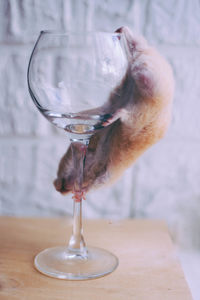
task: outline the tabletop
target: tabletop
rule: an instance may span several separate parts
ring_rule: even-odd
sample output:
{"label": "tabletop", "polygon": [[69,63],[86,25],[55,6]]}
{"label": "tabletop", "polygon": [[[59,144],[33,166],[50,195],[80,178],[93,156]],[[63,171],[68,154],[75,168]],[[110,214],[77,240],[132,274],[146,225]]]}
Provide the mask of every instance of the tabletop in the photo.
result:
{"label": "tabletop", "polygon": [[66,244],[71,232],[72,219],[68,218],[30,218],[0,217],[0,300],[66,300],[70,299],[81,300],[121,300],[125,299],[138,300],[191,300],[192,298],[182,270],[177,258],[174,247],[169,234],[167,226],[164,222],[155,220],[125,220],[121,221],[101,220],[88,220],[84,221],[84,235],[87,244],[103,248],[112,252],[119,258],[119,266],[114,272],[101,278],[81,281],[71,281],[51,278],[40,273],[35,269],[33,263],[34,257],[37,253],[46,248]]}

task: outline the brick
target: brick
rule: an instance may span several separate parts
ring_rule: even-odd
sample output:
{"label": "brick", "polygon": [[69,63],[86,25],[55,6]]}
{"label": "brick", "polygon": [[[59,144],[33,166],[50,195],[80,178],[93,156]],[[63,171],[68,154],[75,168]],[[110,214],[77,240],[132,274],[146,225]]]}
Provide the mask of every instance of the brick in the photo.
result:
{"label": "brick", "polygon": [[128,26],[134,30],[142,32],[145,20],[145,8],[147,4],[147,0],[141,1],[137,0],[133,0],[117,1],[113,0],[109,1],[104,0],[96,2],[95,13],[94,26],[96,30],[108,31],[111,32],[122,26]]}
{"label": "brick", "polygon": [[200,4],[198,0],[189,1],[175,0],[177,1],[171,0],[167,1],[157,0],[150,0],[147,9],[147,15],[145,27],[145,34],[149,40],[155,43],[164,43],[176,45],[200,45],[200,38],[199,34],[200,30]]}
{"label": "brick", "polygon": [[0,41],[6,43],[25,43],[34,42],[38,35],[41,30],[59,30],[63,29],[62,10],[63,12],[63,1],[61,0],[53,1],[55,0],[42,0],[44,1],[36,0],[2,0],[0,5],[2,18],[1,19]]}
{"label": "brick", "polygon": [[199,49],[192,49],[189,51],[186,49],[171,49],[166,47],[159,50],[165,55],[172,66],[174,71],[175,81],[175,93],[173,109],[173,114],[172,123],[168,134],[174,139],[183,139],[187,140],[192,139],[199,139],[200,125],[199,113],[200,107],[200,88],[199,84],[200,70],[200,64]]}
{"label": "brick", "polygon": [[69,213],[71,209],[71,204],[68,197],[63,197],[57,192],[55,190],[52,183],[56,175],[58,162],[65,151],[67,147],[67,143],[61,139],[57,139],[56,141],[46,139],[38,141],[37,139],[32,141],[21,138],[21,140],[16,139],[10,140],[5,139],[1,140],[0,151],[0,162],[1,166],[0,177],[0,186],[1,190],[0,201],[0,214],[23,215],[30,215],[67,214],[69,208]]}
{"label": "brick", "polygon": [[200,186],[199,187],[200,170],[199,168],[200,160],[199,156],[200,146],[198,142],[174,141],[173,142],[166,138],[153,147],[138,161],[137,166],[138,170],[136,179],[135,194],[136,201],[134,207],[136,216],[141,217],[159,218],[167,221],[176,240],[180,246],[200,247],[200,240],[198,236],[199,232],[198,226],[199,212]]}
{"label": "brick", "polygon": [[27,80],[27,72],[28,62],[30,55],[30,50],[29,48],[20,52],[20,50],[15,53],[11,53],[2,56],[0,64],[0,87],[1,91],[0,112],[0,135],[5,136],[14,134],[23,135],[44,135],[55,132],[52,125],[42,116],[36,108],[30,96],[28,91]]}
{"label": "brick", "polygon": [[69,30],[73,32],[79,31],[91,31],[94,29],[93,22],[94,24],[94,19],[95,7],[96,1],[90,0],[81,0],[79,1],[70,0],[66,1],[63,1],[63,12],[62,16],[63,22],[63,26],[65,30]]}

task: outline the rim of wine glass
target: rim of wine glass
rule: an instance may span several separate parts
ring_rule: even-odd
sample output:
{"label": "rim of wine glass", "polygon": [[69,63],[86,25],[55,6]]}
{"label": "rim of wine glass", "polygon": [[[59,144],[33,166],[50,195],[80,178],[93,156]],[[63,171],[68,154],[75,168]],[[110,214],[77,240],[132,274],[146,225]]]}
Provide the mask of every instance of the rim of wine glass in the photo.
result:
{"label": "rim of wine glass", "polygon": [[44,34],[61,35],[93,35],[98,33],[114,36],[121,36],[122,34],[123,33],[117,32],[100,31],[82,31],[78,32],[72,31],[65,31],[49,30],[42,30],[41,29],[40,34]]}

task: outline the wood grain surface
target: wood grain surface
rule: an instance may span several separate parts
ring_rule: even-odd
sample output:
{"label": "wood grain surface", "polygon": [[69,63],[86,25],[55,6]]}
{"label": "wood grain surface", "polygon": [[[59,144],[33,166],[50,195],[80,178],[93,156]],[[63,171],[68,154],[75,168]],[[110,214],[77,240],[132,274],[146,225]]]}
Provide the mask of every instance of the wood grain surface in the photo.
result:
{"label": "wood grain surface", "polygon": [[169,236],[168,230],[164,222],[149,220],[128,220],[124,221],[94,220],[84,221],[84,227],[85,239],[88,245],[97,246],[107,249],[116,254],[119,259],[119,266],[113,273],[104,277],[97,279],[81,281],[70,281],[51,278],[41,274],[34,268],[33,261],[35,255],[40,251],[48,247],[60,245],[64,245],[67,241],[71,231],[71,219],[49,219],[0,217],[0,300],[66,300],[70,299],[81,300],[127,300],[131,299],[136,300],[191,300],[192,298],[186,282],[184,278],[183,272],[177,260],[173,245]]}

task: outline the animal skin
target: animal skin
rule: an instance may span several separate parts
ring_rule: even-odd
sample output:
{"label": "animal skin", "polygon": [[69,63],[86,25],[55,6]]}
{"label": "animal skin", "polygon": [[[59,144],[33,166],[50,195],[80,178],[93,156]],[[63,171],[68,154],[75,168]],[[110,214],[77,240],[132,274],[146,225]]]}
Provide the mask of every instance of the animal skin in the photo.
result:
{"label": "animal skin", "polygon": [[[153,48],[149,46],[143,37],[135,35],[127,27],[123,27],[117,30],[126,40],[127,44],[128,62],[128,66],[126,74],[121,83],[111,94],[106,104],[101,107],[96,109],[95,113],[105,114],[111,117],[106,121],[110,124],[93,135],[90,140],[86,154],[84,164],[84,177],[81,184],[84,191],[99,187],[104,184],[110,184],[116,181],[123,173],[130,166],[151,146],[160,140],[164,135],[170,123],[172,103],[174,91],[174,80],[172,70],[167,61]],[[74,143],[73,147],[69,147],[66,153],[62,158],[60,162],[57,174],[57,178],[54,182],[56,190],[64,194],[73,191],[74,183],[80,175],[80,171],[78,167],[74,165],[73,154],[78,165],[83,154],[81,143]]]}

